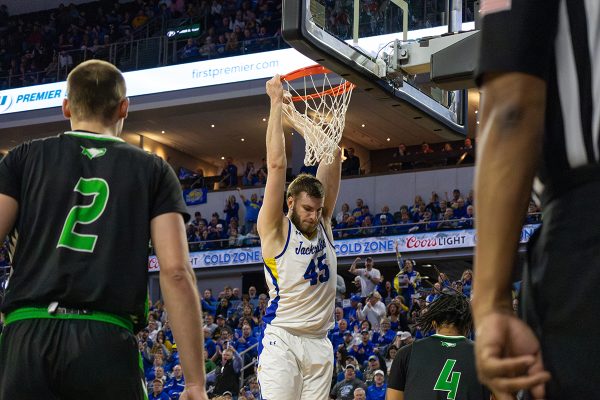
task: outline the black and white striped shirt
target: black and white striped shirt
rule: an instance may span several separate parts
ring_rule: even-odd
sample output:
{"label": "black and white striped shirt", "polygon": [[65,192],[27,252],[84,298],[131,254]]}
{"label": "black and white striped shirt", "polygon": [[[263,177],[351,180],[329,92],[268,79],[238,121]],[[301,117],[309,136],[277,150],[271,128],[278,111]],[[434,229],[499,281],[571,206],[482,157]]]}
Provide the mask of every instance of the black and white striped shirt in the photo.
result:
{"label": "black and white striped shirt", "polygon": [[542,163],[538,176],[544,184],[552,184],[566,180],[573,171],[600,164],[600,0],[495,0],[490,3],[502,3],[504,10],[484,15],[478,77],[491,72],[522,72],[542,78],[547,82],[547,99]]}

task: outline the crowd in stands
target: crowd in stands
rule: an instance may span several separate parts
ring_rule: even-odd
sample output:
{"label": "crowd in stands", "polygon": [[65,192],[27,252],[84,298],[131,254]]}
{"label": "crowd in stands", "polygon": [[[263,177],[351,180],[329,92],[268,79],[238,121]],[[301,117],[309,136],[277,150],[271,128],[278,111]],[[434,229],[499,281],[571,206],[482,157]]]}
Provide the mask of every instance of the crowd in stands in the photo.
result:
{"label": "crowd in stands", "polygon": [[[359,37],[364,37],[402,32],[402,15],[399,8],[388,0],[361,0],[359,14]],[[354,1],[342,0],[321,0],[320,3],[325,5],[325,30],[343,39],[348,39],[352,37],[354,10]],[[408,30],[429,28],[442,25],[442,14],[445,10],[445,2],[436,0],[413,0],[409,3],[409,13]],[[474,0],[466,0],[463,4],[463,22],[474,21]]]}
{"label": "crowd in stands", "polygon": [[6,6],[0,6],[0,59],[0,89],[4,89],[8,84],[8,77],[11,77],[10,87],[25,86],[65,79],[67,74],[72,68],[85,59],[107,57],[103,49],[112,43],[129,38],[134,30],[156,15],[168,14],[177,12],[177,1],[168,8],[164,2],[159,0],[151,0],[147,2],[140,0],[122,3],[117,0],[91,2],[78,5],[72,3],[68,5],[60,4],[58,8],[27,14],[9,16]]}
{"label": "crowd in stands", "polygon": [[[332,222],[334,237],[340,239],[363,237],[396,235],[437,231],[474,228],[474,194],[472,190],[465,196],[458,189],[454,189],[450,198],[446,192],[443,199],[434,191],[427,202],[419,195],[415,196],[413,205],[401,205],[398,211],[391,212],[389,205],[384,205],[378,213],[373,214],[367,204],[360,198],[356,199],[354,209],[347,203],[343,203],[339,212],[334,215]],[[238,187],[238,194],[242,205],[245,209],[245,219],[241,222],[239,211],[241,206],[235,195],[228,196],[222,212],[214,212],[208,221],[197,211],[187,228],[188,241],[192,251],[223,249],[233,247],[247,247],[260,245],[256,225],[259,211],[262,205],[262,199],[254,192],[248,200]],[[532,200],[524,223],[531,224],[540,223],[540,210]]]}
{"label": "crowd in stands", "polygon": [[[135,38],[134,32],[153,19],[160,18],[165,21],[183,18],[193,21],[200,21],[201,29],[197,36],[181,43],[178,60],[192,61],[196,59],[270,50],[278,42],[271,39],[279,35],[281,16],[281,0],[253,0],[134,0],[126,3],[116,0],[103,0],[76,5],[72,3],[68,5],[60,4],[59,8],[26,14],[10,16],[6,5],[0,5],[0,90],[10,87],[26,86],[63,80],[71,69],[84,60],[93,58],[108,59],[108,46],[117,42],[129,42]],[[163,35],[161,31],[147,34]]]}
{"label": "crowd in stands", "polygon": [[188,1],[188,15],[207,22],[202,34],[197,38],[188,38],[184,45],[179,50],[179,59],[189,61],[273,50],[284,42],[273,40],[280,36],[281,20],[281,1],[263,0],[244,1],[236,0],[219,1],[215,0],[210,4],[206,1],[197,2]]}
{"label": "crowd in stands", "polygon": [[[349,271],[356,277],[348,282],[339,275],[336,296],[335,325],[328,335],[335,353],[335,370],[331,385],[331,399],[354,400],[355,390],[363,388],[366,400],[385,399],[386,383],[392,360],[401,347],[433,333],[421,331],[417,319],[421,312],[444,291],[471,297],[472,270],[465,270],[461,279],[451,282],[444,273],[439,273],[436,283],[429,282],[414,270],[414,261],[399,258],[398,264],[403,268],[392,280],[386,280],[370,258],[365,259],[364,266],[353,265]],[[258,357],[258,345],[263,327],[262,319],[267,311],[268,295],[257,291],[256,286],[250,286],[245,294],[238,288],[225,286],[222,292],[215,295],[211,289],[205,289],[201,294],[201,302],[204,314],[204,343],[207,384],[211,398],[230,398],[242,400],[254,400],[259,398],[259,389],[256,379],[255,363]],[[177,400],[185,385],[185,378],[182,374],[177,349],[168,320],[168,314],[160,301],[150,308],[148,327],[137,333],[150,399]]]}

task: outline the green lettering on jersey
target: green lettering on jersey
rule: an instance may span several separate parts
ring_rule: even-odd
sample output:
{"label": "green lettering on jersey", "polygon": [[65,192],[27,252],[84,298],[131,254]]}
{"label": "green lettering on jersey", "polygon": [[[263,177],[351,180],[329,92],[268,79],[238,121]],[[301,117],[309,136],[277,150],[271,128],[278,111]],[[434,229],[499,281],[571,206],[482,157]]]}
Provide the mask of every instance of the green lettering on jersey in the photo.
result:
{"label": "green lettering on jersey", "polygon": [[441,372],[435,384],[434,391],[448,391],[447,400],[455,400],[457,395],[461,374],[460,372],[452,372],[452,370],[456,364],[456,360],[448,359],[445,363]]}
{"label": "green lettering on jersey", "polygon": [[97,220],[105,210],[108,201],[110,189],[108,184],[104,179],[98,178],[89,178],[91,179],[80,178],[73,190],[87,196],[93,196],[92,204],[86,205],[77,205],[73,206],[67,216],[56,248],[63,247],[76,251],[85,252],[93,252],[95,247],[98,235],[75,233],[76,224],[90,224]]}
{"label": "green lettering on jersey", "polygon": [[86,156],[91,160],[95,158],[99,158],[106,154],[107,150],[106,148],[86,148],[82,146],[79,146],[83,149],[81,154]]}

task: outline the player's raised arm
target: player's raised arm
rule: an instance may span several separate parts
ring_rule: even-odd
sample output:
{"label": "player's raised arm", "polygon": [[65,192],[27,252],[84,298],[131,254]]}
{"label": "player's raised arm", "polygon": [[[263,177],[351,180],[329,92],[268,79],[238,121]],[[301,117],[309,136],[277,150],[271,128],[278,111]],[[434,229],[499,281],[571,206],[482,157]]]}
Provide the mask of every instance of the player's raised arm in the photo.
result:
{"label": "player's raised arm", "polygon": [[[257,226],[262,243],[273,243],[275,248],[283,238],[282,232],[284,215],[282,207],[284,198],[285,182],[287,163],[285,148],[285,142],[282,121],[283,89],[280,76],[276,75],[266,83],[266,90],[270,100],[270,113],[267,130],[266,139],[268,172],[263,203],[258,216]],[[267,258],[275,254],[266,254]]]}
{"label": "player's raised arm", "polygon": [[323,221],[329,226],[331,225],[331,219],[334,212],[336,202],[338,196],[341,178],[341,149],[338,147],[335,151],[333,163],[329,164],[322,162],[318,168],[316,177],[322,184],[326,192],[325,194],[324,205],[322,216]]}

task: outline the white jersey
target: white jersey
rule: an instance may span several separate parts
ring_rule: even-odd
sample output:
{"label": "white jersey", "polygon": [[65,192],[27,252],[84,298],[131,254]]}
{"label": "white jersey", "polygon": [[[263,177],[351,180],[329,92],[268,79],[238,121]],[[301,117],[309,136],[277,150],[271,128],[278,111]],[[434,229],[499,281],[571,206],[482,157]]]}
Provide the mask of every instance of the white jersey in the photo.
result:
{"label": "white jersey", "polygon": [[264,259],[265,267],[265,276],[269,289],[270,300],[263,321],[267,324],[284,329],[294,335],[318,338],[325,337],[334,324],[334,316],[337,270],[337,260],[334,247],[327,236],[323,224],[319,222],[316,235],[312,240],[305,237],[288,218],[289,228],[287,240],[283,250],[277,257]]}

